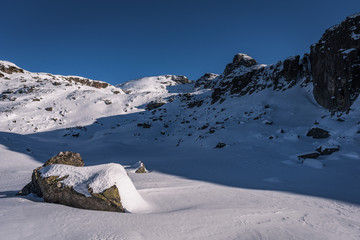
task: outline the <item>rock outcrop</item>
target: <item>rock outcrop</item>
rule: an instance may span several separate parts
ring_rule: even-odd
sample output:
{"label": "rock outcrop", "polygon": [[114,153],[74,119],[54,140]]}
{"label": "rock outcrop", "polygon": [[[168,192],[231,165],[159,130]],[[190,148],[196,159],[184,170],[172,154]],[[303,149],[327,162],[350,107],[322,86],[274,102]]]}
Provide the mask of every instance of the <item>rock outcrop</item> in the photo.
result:
{"label": "rock outcrop", "polygon": [[306,136],[311,137],[315,139],[321,139],[328,138],[330,136],[329,132],[323,129],[316,127],[315,128],[311,128],[307,133]]}
{"label": "rock outcrop", "polygon": [[218,74],[210,73],[206,73],[197,80],[196,79],[195,86],[193,87],[197,88],[201,88],[208,89],[213,88],[216,83],[216,82],[212,80],[216,79],[219,75]]}
{"label": "rock outcrop", "polygon": [[222,102],[225,98],[226,94],[242,96],[248,94],[252,94],[255,92],[261,91],[267,88],[271,88],[278,91],[290,88],[300,81],[306,85],[307,83],[311,81],[310,72],[309,59],[308,55],[304,55],[304,57],[297,56],[291,57],[285,60],[269,66],[257,64],[256,60],[245,54],[236,54],[234,58],[233,62],[227,65],[223,74],[219,78],[217,86],[214,89],[212,96],[212,104],[218,101]]}
{"label": "rock outcrop", "polygon": [[79,83],[83,85],[85,85],[96,88],[106,88],[111,85],[105,82],[98,81],[92,80],[86,78],[74,77],[65,77],[63,78],[71,83],[74,82]]}
{"label": "rock outcrop", "polygon": [[303,57],[297,56],[292,57],[269,66],[257,64],[256,60],[245,54],[240,53],[235,55],[232,62],[227,65],[222,75],[218,77],[218,82],[214,89],[212,96],[212,104],[219,101],[222,102],[227,94],[234,95],[240,95],[251,94],[269,87],[275,90],[285,90],[300,82],[302,86],[306,86],[313,81],[313,93],[316,100],[320,105],[332,111],[348,111],[360,92],[360,13],[349,17],[340,24],[328,29],[319,41],[311,47],[310,54],[305,54]]}
{"label": "rock outcrop", "polygon": [[324,107],[332,111],[347,111],[358,96],[360,91],[360,14],[348,17],[340,24],[326,30],[319,42],[311,47],[310,59],[314,84],[314,96],[317,102]]}
{"label": "rock outcrop", "polygon": [[[8,74],[19,73],[24,73],[24,70],[20,68],[19,68],[15,65],[8,64],[4,64],[0,63],[0,71]],[[3,78],[4,75],[0,73]]]}

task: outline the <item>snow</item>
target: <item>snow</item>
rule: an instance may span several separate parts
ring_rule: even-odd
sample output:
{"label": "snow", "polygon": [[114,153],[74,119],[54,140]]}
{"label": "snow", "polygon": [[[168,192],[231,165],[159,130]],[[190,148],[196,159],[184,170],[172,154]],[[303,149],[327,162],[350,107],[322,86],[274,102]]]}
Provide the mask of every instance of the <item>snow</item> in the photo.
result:
{"label": "snow", "polygon": [[[79,84],[66,85],[67,81],[58,76],[28,72],[23,74],[3,74],[11,80],[0,79],[0,92],[7,96],[0,104],[0,226],[1,238],[10,239],[332,239],[360,239],[360,193],[357,186],[360,181],[359,121],[360,117],[360,98],[353,104],[350,113],[337,116],[320,107],[313,98],[311,86],[303,88],[298,84],[284,91],[277,91],[267,88],[249,95],[238,97],[227,96],[223,103],[210,104],[211,91],[196,91],[193,84],[176,84],[164,76],[141,79],[128,84],[124,84],[124,93],[119,87],[111,86],[104,89],[97,89]],[[59,152],[68,150],[80,153],[87,167],[78,172],[72,167],[46,167],[55,174],[74,174],[68,180],[80,191],[86,192],[81,186],[88,178],[98,192],[115,182],[122,189],[133,189],[128,202],[129,214],[85,210],[47,203],[33,196],[16,197],[15,193],[31,180],[31,171]],[[339,145],[341,151],[314,159],[298,160],[298,155],[315,151],[318,146]],[[306,136],[307,131],[315,125],[329,131],[332,136],[327,139],[313,139]],[[157,99],[169,102],[153,111],[145,111],[145,104]],[[135,174],[132,166],[141,160],[152,172],[145,174]],[[35,90],[25,93],[2,93],[22,89],[24,85],[35,86]],[[188,101],[203,100],[201,107],[188,108]],[[97,182],[95,173],[107,176],[109,181]],[[227,147],[219,149],[214,148],[218,142],[225,142]],[[138,123],[152,123],[150,128],[138,127]],[[144,202],[132,206],[130,199],[137,199]],[[52,106],[54,111],[48,112],[43,108]],[[54,86],[52,81],[59,81],[62,85]],[[105,105],[104,99],[110,100],[113,104]],[[75,182],[75,176],[79,176],[83,181]],[[17,98],[13,102],[7,98]]]}
{"label": "snow", "polygon": [[351,34],[352,39],[355,40],[359,40],[360,38],[360,34],[357,34],[353,32]]}
{"label": "snow", "polygon": [[[353,48],[349,48],[351,49],[343,50],[341,49],[342,54],[346,54],[346,55],[355,50],[357,49]],[[340,50],[339,49],[339,51],[340,51]]]}

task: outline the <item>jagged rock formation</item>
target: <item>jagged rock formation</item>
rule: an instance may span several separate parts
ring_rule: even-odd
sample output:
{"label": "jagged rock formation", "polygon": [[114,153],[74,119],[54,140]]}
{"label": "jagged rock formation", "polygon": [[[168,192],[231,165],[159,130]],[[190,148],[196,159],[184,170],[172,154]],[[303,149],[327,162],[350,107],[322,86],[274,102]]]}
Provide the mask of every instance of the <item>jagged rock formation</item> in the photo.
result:
{"label": "jagged rock formation", "polygon": [[347,111],[359,94],[360,90],[360,14],[346,18],[347,19],[340,24],[328,29],[317,44],[311,46],[310,61],[311,59],[312,74],[314,82],[314,97],[320,105],[333,111]]}
{"label": "jagged rock formation", "polygon": [[302,58],[299,56],[292,57],[269,66],[257,64],[255,60],[247,55],[243,54],[236,54],[232,63],[228,64],[225,69],[223,74],[219,78],[218,86],[214,90],[212,96],[212,104],[218,101],[222,102],[225,98],[225,94],[240,95],[251,94],[262,90],[266,88],[272,88],[275,90],[284,90],[293,86],[299,81],[301,80],[305,83],[310,82],[310,73],[308,55],[306,55]]}
{"label": "jagged rock formation", "polygon": [[305,86],[312,81],[314,82],[314,88],[313,93],[315,98],[320,105],[332,111],[347,111],[358,96],[360,91],[360,14],[348,17],[340,24],[328,29],[316,45],[311,46],[310,55],[306,54],[302,57],[298,56],[292,57],[269,66],[257,64],[256,60],[245,54],[240,53],[235,55],[232,63],[228,64],[220,77],[212,95],[212,103],[224,101],[226,94],[239,95],[251,94],[258,91],[271,87],[275,90],[284,90],[293,86],[298,82]]}
{"label": "jagged rock formation", "polygon": [[216,82],[213,80],[215,79],[219,76],[218,74],[210,73],[206,73],[197,80],[196,81],[194,87],[197,88],[213,88],[213,87]]}

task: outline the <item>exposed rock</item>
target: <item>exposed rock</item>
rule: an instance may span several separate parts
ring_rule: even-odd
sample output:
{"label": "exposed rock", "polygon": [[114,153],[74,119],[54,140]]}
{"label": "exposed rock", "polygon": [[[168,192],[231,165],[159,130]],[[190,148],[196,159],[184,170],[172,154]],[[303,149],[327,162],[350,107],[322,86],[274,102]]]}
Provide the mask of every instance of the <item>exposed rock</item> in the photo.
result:
{"label": "exposed rock", "polygon": [[218,74],[210,73],[206,73],[197,80],[196,80],[195,84],[195,88],[199,88],[201,87],[206,89],[213,88],[216,83],[216,82],[212,80],[216,79],[219,75]]}
{"label": "exposed rock", "polygon": [[282,62],[281,61],[275,64],[269,66],[256,64],[255,60],[248,56],[246,58],[248,62],[246,65],[244,62],[244,57],[236,55],[233,62],[227,65],[223,74],[219,77],[219,81],[212,94],[212,105],[219,100],[224,99],[227,92],[232,95],[241,95],[251,94],[271,87],[275,90],[285,90],[294,86],[297,82],[301,80],[305,87],[310,80],[310,69],[308,57],[306,54],[302,59],[300,56],[291,57]]}
{"label": "exposed rock", "polygon": [[141,161],[140,161],[134,165],[135,169],[136,169],[135,172],[136,173],[148,173],[148,171],[145,166],[143,162]]}
{"label": "exposed rock", "polygon": [[109,100],[107,99],[103,101],[105,102],[104,103],[107,105],[109,105],[113,103]]}
{"label": "exposed rock", "polygon": [[356,15],[348,18],[340,24],[328,29],[316,45],[311,46],[311,51],[310,56],[313,80],[314,82],[314,96],[317,102],[322,106],[333,111],[344,111],[348,110],[359,94],[360,90],[360,15]]}
{"label": "exposed rock", "polygon": [[79,83],[83,85],[85,85],[96,88],[105,88],[111,85],[109,84],[104,82],[92,80],[84,78],[76,77],[63,77],[66,78],[64,79],[70,82],[75,82]]}
{"label": "exposed rock", "polygon": [[222,142],[218,142],[220,143],[216,143],[218,144],[214,147],[217,148],[222,148],[226,146],[226,144]]}
{"label": "exposed rock", "polygon": [[[19,73],[24,73],[24,70],[14,66],[8,65],[9,66],[1,64],[0,65],[0,71],[1,71],[8,74]],[[2,73],[2,77],[4,76]]]}
{"label": "exposed rock", "polygon": [[190,108],[199,107],[203,104],[203,100],[195,100],[193,101],[188,103],[188,107]]}
{"label": "exposed rock", "polygon": [[241,66],[248,67],[249,67],[253,66],[257,64],[256,60],[246,54],[240,53],[239,53],[235,55],[233,59],[233,62],[228,64],[225,69],[224,71],[224,75],[228,75],[229,74],[235,69]]}
{"label": "exposed rock", "polygon": [[159,102],[154,101],[150,102],[150,103],[146,105],[146,109],[150,111],[151,110],[156,109],[154,108],[158,108],[164,105],[165,104],[167,103],[163,102]]}
{"label": "exposed rock", "polygon": [[340,150],[340,146],[328,147],[321,146],[315,150],[317,151],[321,154],[319,155],[329,155],[335,152]]}
{"label": "exposed rock", "polygon": [[316,152],[312,152],[314,153],[303,154],[305,155],[299,155],[298,158],[305,159],[311,158],[314,159],[318,158],[320,155],[320,153]]}
{"label": "exposed rock", "polygon": [[179,84],[185,84],[190,83],[190,81],[186,76],[178,75],[170,75],[172,76],[166,75],[167,79],[169,77],[171,77],[171,80],[174,81]]}
{"label": "exposed rock", "polygon": [[138,123],[137,125],[138,127],[149,128],[151,127],[151,124],[147,123]]}
{"label": "exposed rock", "polygon": [[77,153],[69,151],[64,151],[66,152],[61,152],[44,163],[44,167],[49,165],[56,164],[62,164],[76,166],[84,166],[84,162],[82,159],[82,158],[79,153]]}
{"label": "exposed rock", "polygon": [[307,132],[306,136],[307,136],[311,137],[315,139],[319,139],[328,138],[330,136],[329,132],[323,129],[316,127],[317,128],[312,128]]}

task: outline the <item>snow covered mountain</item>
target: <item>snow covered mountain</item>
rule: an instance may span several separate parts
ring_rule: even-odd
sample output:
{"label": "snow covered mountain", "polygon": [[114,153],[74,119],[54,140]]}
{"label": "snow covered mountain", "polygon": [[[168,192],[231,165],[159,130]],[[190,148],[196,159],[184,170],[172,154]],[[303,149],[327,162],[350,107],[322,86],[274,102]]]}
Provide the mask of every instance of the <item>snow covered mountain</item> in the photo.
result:
{"label": "snow covered mountain", "polygon": [[[327,30],[319,42],[311,47],[310,54],[292,57],[272,65],[258,64],[256,60],[246,54],[238,53],[220,75],[209,73],[193,82],[183,76],[167,75],[144,78],[123,83],[116,86],[80,77],[27,72],[14,64],[4,61],[0,62],[0,168],[0,230],[8,239],[35,238],[36,232],[29,226],[49,226],[40,239],[56,238],[123,239],[272,239],[358,239],[360,235],[360,193],[358,189],[360,162],[360,101],[358,97],[360,89],[360,15],[347,17],[343,23]],[[67,150],[80,152],[87,165],[115,162],[127,166],[142,160],[152,172],[139,176],[129,171],[129,175],[142,196],[153,208],[148,214],[130,217],[87,211],[79,216],[81,210],[46,204],[35,198],[15,198],[11,196],[27,182],[33,168],[59,152]],[[66,222],[56,231],[44,218]],[[24,226],[20,232],[10,225],[21,221]],[[72,224],[79,224],[82,228],[72,230]],[[83,219],[90,219],[87,227]],[[68,216],[73,219],[66,223]]]}

